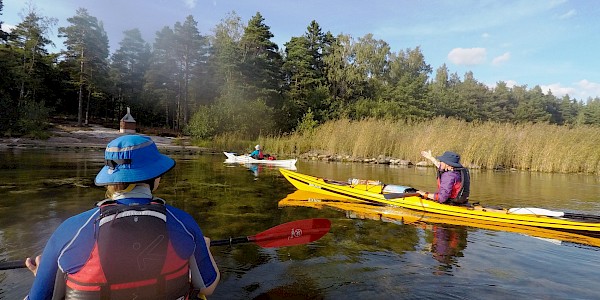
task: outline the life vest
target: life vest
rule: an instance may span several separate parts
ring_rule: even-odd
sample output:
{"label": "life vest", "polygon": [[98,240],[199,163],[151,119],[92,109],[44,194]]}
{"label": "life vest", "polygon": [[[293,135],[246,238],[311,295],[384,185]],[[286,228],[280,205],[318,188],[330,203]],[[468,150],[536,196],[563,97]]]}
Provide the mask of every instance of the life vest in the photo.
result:
{"label": "life vest", "polygon": [[262,151],[260,149],[256,158],[256,159],[260,159],[259,160],[264,158],[264,155]]}
{"label": "life vest", "polygon": [[[461,181],[455,183],[452,187],[450,196],[448,199],[449,203],[458,204],[462,204],[467,203],[470,193],[470,174],[468,168],[454,168],[454,171],[460,171]],[[445,171],[438,171],[437,175],[438,189],[440,186],[440,182],[441,174]]]}
{"label": "life vest", "polygon": [[186,299],[189,291],[189,260],[178,256],[169,238],[166,224],[167,214],[164,202],[153,202],[153,204],[137,205],[125,205],[114,202],[105,203],[100,206],[100,214],[96,222],[95,244],[88,260],[78,272],[66,276],[66,299]]}

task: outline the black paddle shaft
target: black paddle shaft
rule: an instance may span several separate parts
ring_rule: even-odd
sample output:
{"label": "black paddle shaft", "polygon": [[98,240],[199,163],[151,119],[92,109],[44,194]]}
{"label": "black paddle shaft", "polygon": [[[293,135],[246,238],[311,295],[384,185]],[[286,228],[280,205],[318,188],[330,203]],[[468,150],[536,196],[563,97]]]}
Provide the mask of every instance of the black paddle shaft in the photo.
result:
{"label": "black paddle shaft", "polygon": [[13,269],[17,269],[26,267],[25,262],[24,260],[20,260],[18,261],[12,261],[4,262],[0,262],[0,270],[6,270]]}
{"label": "black paddle shaft", "polygon": [[246,243],[252,241],[248,238],[250,237],[237,237],[235,238],[226,239],[220,240],[215,240],[211,241],[210,245],[213,246],[231,245],[235,244]]}

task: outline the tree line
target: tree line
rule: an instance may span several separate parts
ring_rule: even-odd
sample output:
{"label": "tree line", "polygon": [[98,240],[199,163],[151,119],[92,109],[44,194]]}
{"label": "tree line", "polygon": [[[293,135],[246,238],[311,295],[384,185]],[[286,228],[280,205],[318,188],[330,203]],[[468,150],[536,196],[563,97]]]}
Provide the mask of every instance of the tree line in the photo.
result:
{"label": "tree line", "polygon": [[128,106],[141,126],[170,128],[204,139],[224,134],[235,133],[254,138],[260,135],[276,135],[310,129],[327,121],[345,118],[355,120],[368,118],[419,120],[442,116],[469,121],[489,121],[507,123],[543,123],[561,125],[600,125],[600,98],[580,100],[567,96],[557,97],[537,86],[529,89],[526,85],[510,87],[500,80],[495,87],[489,87],[475,79],[471,71],[461,77],[443,65],[434,70],[426,61],[419,47],[393,51],[388,43],[369,34],[356,38],[348,34],[335,35],[321,28],[317,21],[309,22],[304,35],[293,37],[280,48],[271,40],[274,36],[259,11],[246,23],[232,11],[213,28],[210,35],[201,34],[193,16],[157,31],[152,44],[145,41],[138,28],[127,29],[115,52],[109,52],[109,39],[102,22],[83,8],[77,9],[75,15],[67,19],[69,26],[58,28],[58,36],[64,38],[65,51],[49,53],[51,30],[58,20],[41,15],[31,7],[21,22],[10,32],[0,31],[0,109],[1,113],[0,130],[4,135],[23,134],[43,128],[51,115],[76,118],[80,126],[93,121],[116,125]]}

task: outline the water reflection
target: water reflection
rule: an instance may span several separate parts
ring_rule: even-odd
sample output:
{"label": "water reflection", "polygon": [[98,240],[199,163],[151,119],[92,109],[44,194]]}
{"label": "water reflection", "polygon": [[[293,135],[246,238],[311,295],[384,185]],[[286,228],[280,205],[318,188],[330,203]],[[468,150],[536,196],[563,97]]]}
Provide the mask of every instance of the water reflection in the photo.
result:
{"label": "water reflection", "polygon": [[282,168],[290,170],[295,171],[297,170],[296,166],[287,166],[283,167],[274,165],[264,164],[247,163],[229,162],[226,159],[226,162],[228,165],[233,167],[238,166],[247,168],[254,176],[256,181],[256,179],[258,179],[260,174],[266,172],[274,172],[279,173],[278,168]]}
{"label": "water reflection", "polygon": [[448,272],[451,270],[454,265],[458,266],[457,257],[463,257],[463,251],[467,245],[467,232],[466,228],[460,226],[448,227],[434,224],[430,226],[430,232],[432,237],[431,246],[431,250],[434,259],[441,263],[439,267],[439,271]]}
{"label": "water reflection", "polygon": [[[600,247],[600,238],[581,234],[514,224],[495,223],[495,222],[435,214],[394,207],[382,207],[356,203],[343,198],[298,190],[289,194],[278,203],[279,207],[294,206],[310,207],[319,209],[328,208],[344,212],[348,218],[365,218],[401,224],[409,224],[432,231],[441,237],[435,241],[450,241],[445,245],[441,244],[440,249],[447,250],[455,246],[461,249],[456,253],[461,253],[466,245],[466,227],[473,227],[490,230],[514,232],[556,241],[560,244],[561,241],[592,246]],[[443,232],[439,228],[450,230],[450,232]],[[438,257],[444,257],[441,253]],[[455,241],[458,237],[460,242]],[[451,241],[445,238],[450,237]]]}

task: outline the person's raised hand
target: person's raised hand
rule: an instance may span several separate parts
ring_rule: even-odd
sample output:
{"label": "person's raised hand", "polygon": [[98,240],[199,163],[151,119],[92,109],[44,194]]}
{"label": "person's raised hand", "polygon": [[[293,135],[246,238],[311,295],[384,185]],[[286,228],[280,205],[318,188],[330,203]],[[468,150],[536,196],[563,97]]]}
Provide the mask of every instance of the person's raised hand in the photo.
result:
{"label": "person's raised hand", "polygon": [[425,151],[421,151],[421,155],[426,158],[429,159],[433,158],[431,150],[425,150],[427,151],[423,150]]}

